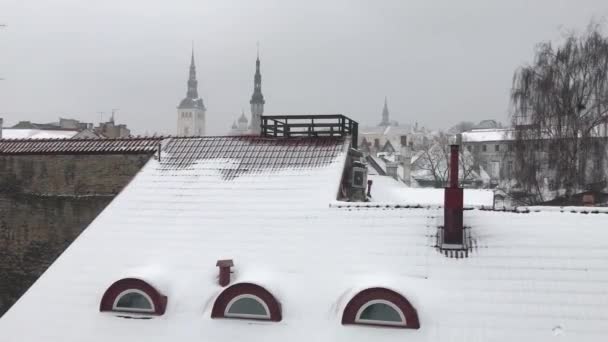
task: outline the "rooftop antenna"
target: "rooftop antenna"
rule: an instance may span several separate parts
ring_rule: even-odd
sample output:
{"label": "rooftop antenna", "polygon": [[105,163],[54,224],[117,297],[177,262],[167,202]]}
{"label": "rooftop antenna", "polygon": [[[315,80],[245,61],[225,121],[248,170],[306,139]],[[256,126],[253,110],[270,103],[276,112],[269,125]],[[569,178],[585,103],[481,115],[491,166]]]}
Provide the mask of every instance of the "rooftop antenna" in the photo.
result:
{"label": "rooftop antenna", "polygon": [[105,113],[101,111],[100,111],[96,113],[100,115],[100,123],[103,122],[103,116]]}
{"label": "rooftop antenna", "polygon": [[259,61],[259,41],[256,42],[257,54],[257,58]]}
{"label": "rooftop antenna", "polygon": [[114,108],[110,111],[112,111],[110,122],[113,123],[115,122],[115,114],[118,110],[118,108]]}

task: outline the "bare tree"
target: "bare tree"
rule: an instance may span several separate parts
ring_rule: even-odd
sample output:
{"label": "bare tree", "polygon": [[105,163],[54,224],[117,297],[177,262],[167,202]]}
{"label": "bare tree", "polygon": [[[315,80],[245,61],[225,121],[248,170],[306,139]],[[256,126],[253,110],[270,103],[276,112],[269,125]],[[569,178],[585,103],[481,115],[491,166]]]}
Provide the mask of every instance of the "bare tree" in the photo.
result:
{"label": "bare tree", "polygon": [[[420,152],[421,154],[416,166],[418,170],[424,170],[432,178],[435,187],[443,187],[447,184],[449,172],[450,146],[449,148],[451,136],[441,133],[424,145]],[[459,177],[461,182],[464,183],[474,180],[477,176],[475,169],[475,163],[474,156],[466,150],[461,150],[459,156]]]}
{"label": "bare tree", "polygon": [[565,38],[564,42],[556,48],[549,42],[539,44],[536,51],[534,62],[530,65],[522,67],[515,72],[511,97],[513,108],[512,123],[515,128],[514,177],[521,188],[531,194],[535,201],[547,200],[546,195],[567,197],[589,184],[602,181],[595,178],[598,173],[589,173],[589,161],[594,151],[599,149],[593,147],[598,139],[603,139],[598,129],[606,124],[608,116],[608,38],[602,35],[601,25],[591,24],[583,34],[570,33]]}

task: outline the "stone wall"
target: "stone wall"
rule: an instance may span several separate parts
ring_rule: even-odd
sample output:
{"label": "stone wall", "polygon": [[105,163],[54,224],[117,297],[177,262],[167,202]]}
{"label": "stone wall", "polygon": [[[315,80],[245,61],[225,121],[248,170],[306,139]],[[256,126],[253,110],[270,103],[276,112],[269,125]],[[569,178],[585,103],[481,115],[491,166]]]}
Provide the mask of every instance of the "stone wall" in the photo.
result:
{"label": "stone wall", "polygon": [[99,154],[95,155],[0,155],[0,317],[9,308],[109,203],[118,192],[126,185],[148,160],[151,155],[143,154]]}

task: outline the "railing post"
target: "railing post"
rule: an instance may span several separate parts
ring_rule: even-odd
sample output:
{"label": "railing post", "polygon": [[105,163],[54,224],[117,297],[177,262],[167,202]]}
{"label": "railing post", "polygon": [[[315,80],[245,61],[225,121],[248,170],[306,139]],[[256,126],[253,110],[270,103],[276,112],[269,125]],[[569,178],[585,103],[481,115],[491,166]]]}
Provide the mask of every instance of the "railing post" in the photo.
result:
{"label": "railing post", "polygon": [[352,126],[351,136],[352,138],[352,145],[354,149],[358,149],[358,123],[356,122],[352,122],[351,120]]}

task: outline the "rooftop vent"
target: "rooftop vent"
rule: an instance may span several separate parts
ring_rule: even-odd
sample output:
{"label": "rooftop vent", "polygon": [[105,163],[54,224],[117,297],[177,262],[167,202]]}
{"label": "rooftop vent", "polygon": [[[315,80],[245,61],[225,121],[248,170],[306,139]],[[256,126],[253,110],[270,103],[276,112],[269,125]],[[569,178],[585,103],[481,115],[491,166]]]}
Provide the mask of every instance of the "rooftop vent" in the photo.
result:
{"label": "rooftop vent", "polygon": [[343,115],[339,114],[333,115],[293,115],[271,116],[262,116],[261,135],[268,137],[339,137],[352,136],[351,143],[353,148],[357,149],[358,135],[358,123]]}
{"label": "rooftop vent", "polygon": [[217,267],[219,267],[219,285],[223,287],[227,286],[230,282],[230,277],[231,269],[234,265],[233,260],[231,259],[228,259],[224,260],[218,260],[216,264]]}

